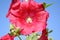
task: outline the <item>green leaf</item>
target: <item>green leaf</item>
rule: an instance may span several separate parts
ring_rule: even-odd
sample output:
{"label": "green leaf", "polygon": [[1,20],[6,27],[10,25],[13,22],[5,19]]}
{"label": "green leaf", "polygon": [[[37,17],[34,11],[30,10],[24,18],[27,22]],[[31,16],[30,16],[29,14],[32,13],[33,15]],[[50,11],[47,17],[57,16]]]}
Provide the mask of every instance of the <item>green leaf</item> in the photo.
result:
{"label": "green leaf", "polygon": [[20,35],[20,28],[17,27],[15,31],[16,35],[16,36]]}
{"label": "green leaf", "polygon": [[52,3],[49,4],[48,5],[47,3],[46,8],[54,4]]}
{"label": "green leaf", "polygon": [[54,31],[52,30],[49,31],[48,27],[47,29],[46,29],[48,33],[45,35],[47,36]]}
{"label": "green leaf", "polygon": [[52,5],[53,5],[53,3],[47,4],[44,2],[43,3],[44,8],[46,8]]}
{"label": "green leaf", "polygon": [[38,36],[37,32],[33,33],[32,32],[31,38],[32,36],[32,40],[37,40],[38,39],[37,35]]}
{"label": "green leaf", "polygon": [[26,40],[37,40],[38,39],[38,35],[36,31],[35,33],[30,34],[32,35],[26,36]]}
{"label": "green leaf", "polygon": [[26,40],[31,40],[31,37],[27,35],[26,38]]}
{"label": "green leaf", "polygon": [[20,31],[20,28],[17,27],[15,31],[17,33],[21,32]]}
{"label": "green leaf", "polygon": [[44,1],[43,4],[44,8],[46,8],[46,3]]}
{"label": "green leaf", "polygon": [[53,38],[49,38],[49,40],[53,40]]}
{"label": "green leaf", "polygon": [[47,33],[49,33],[53,32],[53,30],[51,30]]}
{"label": "green leaf", "polygon": [[10,30],[14,30],[14,25],[10,24]]}
{"label": "green leaf", "polygon": [[[49,30],[47,27],[46,29],[47,33]],[[48,36],[48,33],[45,35]]]}

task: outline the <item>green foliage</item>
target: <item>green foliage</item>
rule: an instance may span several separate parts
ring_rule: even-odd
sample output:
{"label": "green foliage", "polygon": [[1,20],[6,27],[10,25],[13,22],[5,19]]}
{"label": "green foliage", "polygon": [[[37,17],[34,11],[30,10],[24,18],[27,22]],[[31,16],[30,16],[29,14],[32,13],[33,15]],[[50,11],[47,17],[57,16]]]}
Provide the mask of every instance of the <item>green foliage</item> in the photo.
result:
{"label": "green foliage", "polygon": [[26,40],[37,40],[38,39],[38,35],[36,31],[35,33],[30,34],[32,35],[26,36]]}
{"label": "green foliage", "polygon": [[13,29],[9,34],[12,36],[13,36],[15,32],[14,31]]}
{"label": "green foliage", "polygon": [[14,30],[14,25],[10,24],[10,30]]}
{"label": "green foliage", "polygon": [[48,33],[52,33],[53,31],[54,30],[50,30],[49,32],[48,30]]}
{"label": "green foliage", "polygon": [[49,40],[53,40],[53,38],[49,38]]}
{"label": "green foliage", "polygon": [[46,3],[44,1],[43,4],[44,8],[46,8]]}
{"label": "green foliage", "polygon": [[43,4],[44,8],[46,8],[52,5],[54,3],[46,4],[44,1]]}
{"label": "green foliage", "polygon": [[[11,30],[9,34],[12,36],[18,36],[19,39],[22,40],[19,36],[20,34],[20,28],[16,27],[18,28],[14,29],[14,25],[11,24],[10,26],[10,30]],[[37,32],[35,32],[30,35],[26,36],[26,40],[38,40],[38,35],[39,37],[40,39],[40,37]],[[48,28],[46,29],[48,33],[47,32],[47,37],[52,31],[53,33],[53,30],[49,30]],[[49,40],[54,40],[51,38],[49,38]],[[46,5],[46,4],[45,3],[45,5]]]}
{"label": "green foliage", "polygon": [[18,33],[20,32],[20,28],[16,28],[15,32]]}
{"label": "green foliage", "polygon": [[20,34],[20,28],[16,27],[18,28],[14,29],[14,25],[11,24],[10,27],[10,33],[8,33],[12,36],[16,35],[15,36],[21,35]]}
{"label": "green foliage", "polygon": [[51,32],[52,34],[53,30],[49,30],[48,28],[46,29],[48,33],[45,35],[48,36]]}

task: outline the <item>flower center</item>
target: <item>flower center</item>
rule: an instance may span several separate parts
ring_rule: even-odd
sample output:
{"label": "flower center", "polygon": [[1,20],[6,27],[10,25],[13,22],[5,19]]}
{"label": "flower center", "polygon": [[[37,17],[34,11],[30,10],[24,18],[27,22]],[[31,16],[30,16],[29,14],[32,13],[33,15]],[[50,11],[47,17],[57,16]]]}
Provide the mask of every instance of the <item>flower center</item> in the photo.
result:
{"label": "flower center", "polygon": [[24,0],[27,2],[28,2],[28,0]]}
{"label": "flower center", "polygon": [[32,18],[30,17],[28,17],[26,21],[28,23],[32,23]]}

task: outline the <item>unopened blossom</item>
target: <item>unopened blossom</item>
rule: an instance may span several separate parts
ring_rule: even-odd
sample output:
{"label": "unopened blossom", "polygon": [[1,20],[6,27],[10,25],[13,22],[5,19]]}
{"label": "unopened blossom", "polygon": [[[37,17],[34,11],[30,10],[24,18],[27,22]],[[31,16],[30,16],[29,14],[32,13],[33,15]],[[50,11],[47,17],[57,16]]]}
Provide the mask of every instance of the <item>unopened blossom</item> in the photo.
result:
{"label": "unopened blossom", "polygon": [[41,31],[46,28],[47,22],[48,17],[49,15],[47,11],[46,12],[42,3],[39,4],[33,1],[34,0],[29,1],[31,0],[25,1],[23,0],[23,2],[20,2],[19,0],[14,3],[12,2],[9,10],[7,16],[8,19],[9,17],[10,22],[16,27],[14,28],[19,27],[20,27],[21,32],[20,33],[25,35],[30,34],[33,32],[37,32]]}
{"label": "unopened blossom", "polygon": [[46,29],[45,28],[42,32],[42,34],[40,38],[37,40],[48,40],[48,36],[47,35],[48,33]]}
{"label": "unopened blossom", "polygon": [[9,35],[11,34],[8,34],[4,35],[4,36],[0,38],[0,40],[14,40],[14,36]]}

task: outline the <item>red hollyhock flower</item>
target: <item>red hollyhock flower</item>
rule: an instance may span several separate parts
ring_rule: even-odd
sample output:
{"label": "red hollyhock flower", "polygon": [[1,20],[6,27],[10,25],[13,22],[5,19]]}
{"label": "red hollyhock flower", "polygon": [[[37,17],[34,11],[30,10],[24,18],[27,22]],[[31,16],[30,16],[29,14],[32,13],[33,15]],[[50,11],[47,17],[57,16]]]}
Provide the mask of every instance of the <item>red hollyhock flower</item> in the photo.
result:
{"label": "red hollyhock flower", "polygon": [[37,40],[48,40],[48,36],[47,35],[48,33],[46,29],[45,28],[42,32],[42,36]]}
{"label": "red hollyhock flower", "polygon": [[15,25],[15,29],[16,27],[20,27],[21,31],[21,34],[25,34],[25,35],[29,34],[33,32],[37,32],[41,31],[46,28],[46,24],[48,24],[46,22],[49,15],[47,11],[44,10],[44,8],[43,4],[39,4],[33,1],[27,1],[29,2],[25,1],[19,3],[19,1],[15,2],[14,5],[12,1],[12,3],[7,15],[7,16],[9,19],[11,23]]}
{"label": "red hollyhock flower", "polygon": [[10,36],[10,34],[6,34],[5,36],[1,37],[1,39],[0,40],[14,40],[14,36]]}

